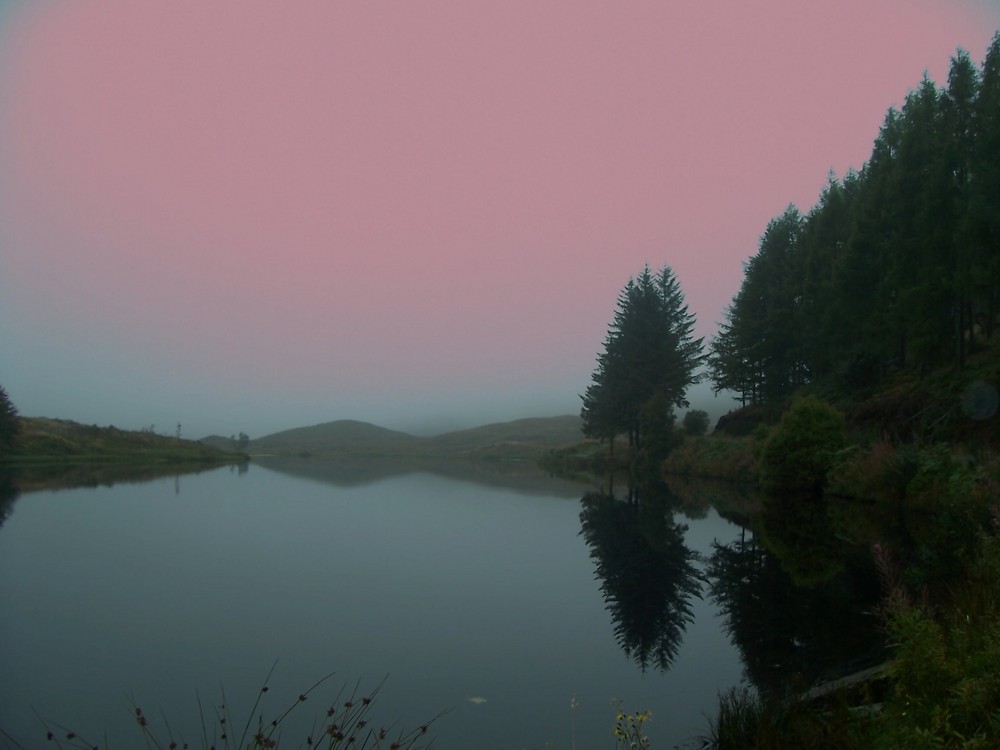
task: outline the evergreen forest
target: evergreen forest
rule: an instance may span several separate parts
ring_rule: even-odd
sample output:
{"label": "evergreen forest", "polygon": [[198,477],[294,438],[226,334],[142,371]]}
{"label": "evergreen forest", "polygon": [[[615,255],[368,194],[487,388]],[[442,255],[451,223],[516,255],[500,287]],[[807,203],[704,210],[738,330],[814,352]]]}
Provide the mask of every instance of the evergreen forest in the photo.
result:
{"label": "evergreen forest", "polygon": [[[672,529],[674,511],[699,502],[683,493],[686,477],[720,479],[761,489],[754,501],[713,488],[715,508],[751,532],[729,548],[718,545],[712,562],[739,563],[730,581],[720,572],[712,594],[726,609],[753,683],[722,694],[705,745],[717,748],[1000,748],[1000,461],[997,454],[1000,393],[1000,32],[996,33],[980,67],[961,49],[953,56],[945,86],[925,76],[898,107],[888,109],[867,162],[839,179],[831,172],[816,204],[805,213],[792,204],[767,224],[716,334],[706,346],[693,336],[694,324],[671,268],[643,269],[622,291],[582,406],[584,434],[599,441],[553,453],[546,465],[557,471],[604,477],[613,499],[615,474],[628,476],[629,495],[615,520],[620,533],[628,513],[645,520],[636,540],[658,539],[656,553],[668,548],[647,519]],[[864,581],[866,635],[842,653],[843,674],[812,687],[788,656],[759,656],[780,641],[775,631],[810,618],[774,615],[791,597],[769,600],[755,584],[767,579],[807,592],[808,610],[820,612],[818,593],[851,591],[850,580]],[[700,437],[699,413],[689,413],[678,430],[673,410],[689,405],[684,393],[703,376],[742,406],[721,418],[712,436]],[[607,593],[625,650],[650,663],[670,663],[670,643],[624,637],[631,591],[608,584]],[[600,540],[586,523],[617,507],[594,494],[581,516],[600,571],[623,549],[641,549],[636,541]],[[674,586],[654,609],[684,616],[685,588]],[[664,569],[684,569],[678,557],[641,579],[643,586],[670,584]],[[846,620],[829,612],[821,617],[842,631]],[[615,437],[623,435],[628,447],[615,453]],[[664,634],[677,623],[661,617]],[[796,632],[786,642],[809,642]]]}
{"label": "evergreen forest", "polygon": [[961,369],[969,356],[993,337],[1000,320],[1000,34],[996,35],[980,69],[963,50],[953,56],[946,86],[940,87],[926,75],[900,108],[889,108],[867,163],[838,180],[832,173],[815,206],[804,215],[793,205],[768,223],[755,254],[745,265],[745,276],[708,351],[709,372],[715,391],[734,391],[743,405],[777,402],[805,383],[822,384],[834,395],[866,389],[901,371],[923,373],[946,365]]}

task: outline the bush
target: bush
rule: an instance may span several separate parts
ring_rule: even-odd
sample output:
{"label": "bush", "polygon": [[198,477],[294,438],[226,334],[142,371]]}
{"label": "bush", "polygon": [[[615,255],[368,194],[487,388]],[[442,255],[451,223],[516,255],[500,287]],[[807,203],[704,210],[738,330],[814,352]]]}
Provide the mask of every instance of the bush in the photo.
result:
{"label": "bush", "polygon": [[682,422],[682,427],[688,435],[695,436],[700,436],[706,434],[710,423],[710,419],[708,413],[702,410],[691,410],[686,413]]}
{"label": "bush", "polygon": [[765,405],[750,405],[728,413],[720,417],[716,425],[715,433],[739,437],[751,435],[758,426],[772,424],[776,419],[774,407]]}
{"label": "bush", "polygon": [[844,446],[843,416],[830,405],[812,396],[797,399],[775,427],[771,429],[764,447],[762,462],[763,483],[766,489],[779,494],[800,493],[817,494],[823,490],[834,454]]}

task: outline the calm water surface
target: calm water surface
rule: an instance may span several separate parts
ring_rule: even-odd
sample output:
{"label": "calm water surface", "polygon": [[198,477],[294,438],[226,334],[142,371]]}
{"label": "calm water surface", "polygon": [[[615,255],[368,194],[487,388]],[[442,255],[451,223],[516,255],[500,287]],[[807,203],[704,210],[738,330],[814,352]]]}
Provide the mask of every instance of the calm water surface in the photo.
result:
{"label": "calm water surface", "polygon": [[[376,703],[376,719],[412,727],[448,708],[435,727],[439,748],[613,748],[614,698],[632,710],[653,709],[648,729],[655,749],[673,747],[704,731],[718,692],[740,682],[745,668],[707,587],[697,583],[718,543],[733,548],[745,534],[712,511],[693,521],[675,513],[664,523],[622,520],[612,506],[605,532],[592,531],[606,513],[591,506],[589,533],[582,533],[585,488],[553,483],[504,488],[420,472],[390,478],[319,481],[252,465],[244,474],[229,469],[112,487],[33,492],[21,495],[0,531],[0,727],[29,747],[45,737],[37,716],[72,727],[103,746],[134,747],[140,739],[128,713],[133,700],[155,724],[200,746],[197,694],[209,712],[224,692],[236,717],[245,717],[270,666],[278,660],[264,712],[268,719],[328,671],[338,675],[297,711],[306,721],[287,736],[296,740],[342,684],[372,688],[389,675]],[[677,559],[686,558],[695,594],[684,594],[683,585],[656,594],[658,614],[647,619],[634,613],[644,573]],[[660,637],[667,659],[641,653],[665,618],[677,632]],[[650,552],[633,559],[637,535],[650,539]]]}

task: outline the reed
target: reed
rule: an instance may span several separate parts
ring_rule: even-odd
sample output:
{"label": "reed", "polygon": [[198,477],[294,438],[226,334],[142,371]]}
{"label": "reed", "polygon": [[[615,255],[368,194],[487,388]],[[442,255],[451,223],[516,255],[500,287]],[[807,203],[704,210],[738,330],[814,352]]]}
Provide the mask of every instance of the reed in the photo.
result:
{"label": "reed", "polygon": [[[362,692],[359,680],[350,690],[343,684],[319,716],[314,716],[306,733],[289,727],[290,716],[303,712],[302,706],[334,677],[335,673],[327,674],[294,698],[272,710],[266,706],[274,665],[258,690],[254,704],[243,718],[234,717],[222,691],[220,702],[207,711],[199,695],[197,699],[200,724],[200,738],[175,737],[166,719],[158,730],[141,707],[133,704],[130,709],[145,747],[151,750],[188,750],[193,747],[209,750],[272,750],[278,748],[293,748],[309,750],[333,750],[350,747],[354,750],[422,750],[432,746],[431,727],[446,711],[413,729],[405,730],[395,723],[385,724],[376,722],[371,714],[384,679],[370,691]],[[39,718],[47,741],[52,747],[70,750],[111,750],[106,736],[99,743],[80,735],[71,728]],[[23,750],[26,746],[0,729],[3,746],[15,750]]]}

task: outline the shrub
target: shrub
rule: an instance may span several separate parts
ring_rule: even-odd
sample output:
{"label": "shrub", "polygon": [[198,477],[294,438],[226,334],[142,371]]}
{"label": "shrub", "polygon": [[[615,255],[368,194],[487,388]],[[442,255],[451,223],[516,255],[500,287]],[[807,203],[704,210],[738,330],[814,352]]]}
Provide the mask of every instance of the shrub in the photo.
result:
{"label": "shrub", "polygon": [[686,413],[682,421],[682,426],[686,433],[693,436],[700,436],[707,433],[710,421],[708,413],[702,410],[691,410]]}
{"label": "shrub", "polygon": [[796,400],[770,433],[764,446],[762,461],[763,483],[768,490],[778,493],[818,493],[823,490],[834,453],[841,449],[844,443],[843,430],[844,424],[842,415],[830,405],[811,396]]}

